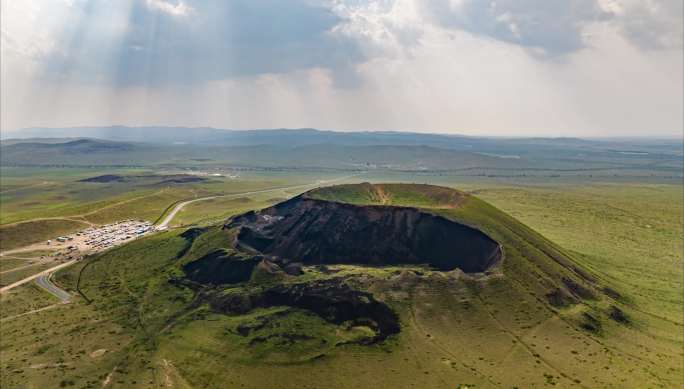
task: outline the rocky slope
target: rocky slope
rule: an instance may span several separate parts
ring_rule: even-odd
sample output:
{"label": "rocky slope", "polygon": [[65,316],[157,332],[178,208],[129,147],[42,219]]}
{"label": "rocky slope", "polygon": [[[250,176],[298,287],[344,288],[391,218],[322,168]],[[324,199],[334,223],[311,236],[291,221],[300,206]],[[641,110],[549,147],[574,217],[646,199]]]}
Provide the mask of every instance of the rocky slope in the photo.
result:
{"label": "rocky slope", "polygon": [[283,262],[299,261],[305,264],[345,264],[388,265],[426,264],[436,269],[448,271],[458,268],[468,273],[483,272],[501,259],[502,252],[499,244],[479,230],[415,208],[407,207],[368,205],[355,205],[317,199],[302,195],[259,212],[251,212],[231,219],[224,228],[238,229],[236,244],[237,249],[272,256]]}
{"label": "rocky slope", "polygon": [[[487,324],[492,328],[513,326],[522,330],[557,315],[576,330],[599,335],[604,332],[606,322],[628,326],[629,318],[614,304],[622,298],[617,292],[604,288],[565,251],[508,215],[469,195],[449,188],[408,184],[358,184],[317,189],[259,211],[252,211],[232,217],[221,227],[214,227],[210,233],[226,243],[219,247],[208,245],[199,251],[196,242],[182,261],[183,278],[173,282],[195,289],[198,303],[206,302],[213,312],[245,318],[247,324],[233,331],[250,344],[282,351],[293,345],[313,342],[316,356],[342,344],[372,345],[399,336],[405,330],[415,331],[415,315],[425,315],[429,307],[441,307],[433,313],[439,317],[467,317]],[[337,328],[328,340],[318,339],[297,325],[281,323],[291,321],[289,312],[306,312]],[[191,234],[194,240],[206,240],[206,230]],[[460,331],[470,332],[474,329],[457,319]],[[271,314],[261,314],[273,309],[287,309]],[[428,320],[430,326],[442,326]],[[259,320],[248,319],[258,314]]]}

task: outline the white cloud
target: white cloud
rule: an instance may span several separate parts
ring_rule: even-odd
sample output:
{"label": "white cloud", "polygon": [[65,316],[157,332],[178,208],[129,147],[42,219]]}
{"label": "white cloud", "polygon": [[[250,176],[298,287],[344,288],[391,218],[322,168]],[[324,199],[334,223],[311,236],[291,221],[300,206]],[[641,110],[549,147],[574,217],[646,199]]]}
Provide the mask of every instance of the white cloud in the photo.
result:
{"label": "white cloud", "polygon": [[590,44],[583,33],[586,26],[606,20],[610,15],[594,0],[461,0],[455,3],[451,0],[423,0],[423,7],[428,17],[445,28],[463,30],[476,35],[498,40],[528,48],[533,53],[538,52],[551,57],[568,54],[584,48]]}
{"label": "white cloud", "polygon": [[182,1],[175,4],[170,3],[164,0],[146,0],[146,4],[150,9],[159,11],[175,16],[185,16],[192,12],[193,8],[187,5]]}
{"label": "white cloud", "polygon": [[[181,2],[134,0],[112,2],[96,0],[84,12],[83,1],[63,2],[3,0],[2,45],[2,128],[121,124],[210,126],[228,128],[309,127],[340,129],[390,129],[498,135],[681,135],[684,117],[681,30],[682,21],[676,16],[682,0],[573,0],[577,5],[593,3],[598,8],[562,13],[566,6],[557,1],[540,10],[527,11],[539,0],[497,1],[497,9],[474,8],[473,0],[429,0],[444,5],[442,17],[488,19],[479,31],[435,19],[434,8],[426,10],[426,0],[304,0],[286,3],[281,0],[185,0]],[[180,23],[174,18],[158,17],[150,12],[194,15]],[[340,73],[355,77],[355,82],[340,88]],[[59,54],[55,61],[46,61],[46,52]],[[56,66],[59,77],[45,77]]]}
{"label": "white cloud", "polygon": [[684,0],[612,0],[616,5],[616,22],[628,39],[642,48],[655,49],[681,49],[684,44]]}

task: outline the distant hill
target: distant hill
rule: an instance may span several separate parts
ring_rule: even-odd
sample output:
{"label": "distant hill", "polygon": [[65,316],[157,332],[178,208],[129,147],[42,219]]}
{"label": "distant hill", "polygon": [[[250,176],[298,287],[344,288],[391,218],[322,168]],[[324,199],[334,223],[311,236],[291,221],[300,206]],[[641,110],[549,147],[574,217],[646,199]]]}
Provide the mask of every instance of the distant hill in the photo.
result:
{"label": "distant hill", "polygon": [[84,127],[61,129],[27,129],[3,134],[0,160],[4,166],[217,166],[254,169],[327,169],[351,171],[368,170],[412,171],[467,171],[473,174],[526,174],[537,171],[545,171],[547,175],[575,172],[590,176],[594,172],[605,175],[625,173],[640,176],[660,175],[675,178],[682,176],[683,145],[681,140],[640,139],[602,140],[567,138],[492,138],[396,132],[339,132],[308,129],[287,130],[283,129],[238,131],[203,128],[157,127]]}
{"label": "distant hill", "polygon": [[14,149],[21,150],[28,150],[37,149],[66,151],[76,153],[116,152],[123,152],[132,150],[137,146],[127,143],[90,139],[79,139],[65,142],[44,142],[37,140],[29,142],[16,142],[11,145]]}
{"label": "distant hill", "polygon": [[636,138],[616,138],[594,139],[545,137],[482,137],[459,135],[392,131],[334,131],[309,128],[234,130],[205,127],[165,127],[159,126],[137,127],[117,126],[48,128],[37,127],[3,132],[0,136],[3,143],[20,139],[32,139],[40,138],[43,143],[48,139],[68,138],[72,139],[91,138],[122,142],[138,142],[183,145],[182,144],[235,146],[260,145],[287,145],[293,147],[322,144],[353,145],[417,145],[466,150],[491,151],[505,146],[512,149],[531,148],[579,148],[624,150],[633,147],[656,149],[682,153],[682,139]]}
{"label": "distant hill", "polygon": [[0,147],[1,154],[0,159],[3,165],[106,165],[118,164],[126,165],[138,162],[153,160],[152,152],[160,149],[156,146],[94,139],[81,139],[58,142],[54,139],[50,139],[47,143],[34,139],[27,142],[14,141],[2,143]]}
{"label": "distant hill", "polygon": [[[19,165],[24,166],[49,165],[80,166],[138,165],[142,166],[171,163],[207,165],[226,164],[237,167],[297,169],[301,168],[351,170],[383,169],[390,170],[417,170],[455,168],[464,169],[478,167],[497,166],[500,158],[470,152],[425,146],[397,145],[376,145],[362,146],[327,144],[298,146],[294,147],[270,145],[248,146],[169,145],[107,141],[88,139],[72,140],[61,143],[42,143],[34,139],[27,142],[14,141],[2,144],[0,159],[5,166]],[[508,161],[507,166],[519,166],[521,161]]]}
{"label": "distant hill", "polygon": [[596,139],[544,137],[527,138],[521,137],[481,137],[427,133],[387,131],[331,131],[306,128],[302,129],[271,129],[233,130],[202,127],[161,127],[157,126],[141,127],[113,126],[98,127],[87,127],[55,128],[29,128],[12,131],[3,131],[0,135],[3,144],[15,143],[19,140],[40,139],[41,143],[53,142],[61,138],[73,139],[92,138],[119,142],[152,143],[172,145],[239,146],[276,145],[294,147],[325,144],[353,146],[388,145],[418,145],[469,151],[492,153],[506,152],[511,153],[529,151],[576,150],[607,151],[617,152],[630,150],[673,153],[681,156],[684,145],[683,139],[633,138]]}
{"label": "distant hill", "polygon": [[163,127],[138,127],[112,126],[106,127],[42,128],[29,128],[16,131],[6,132],[2,135],[2,139],[41,138],[93,138],[124,142],[143,142],[169,144],[219,145],[234,146],[274,144],[282,144],[283,139],[287,139],[288,145],[297,146],[320,144],[363,145],[427,145],[456,148],[471,148],[473,142],[479,143],[486,139],[454,135],[428,134],[386,131],[382,132],[342,132],[311,129],[278,129],[232,130],[209,128]]}

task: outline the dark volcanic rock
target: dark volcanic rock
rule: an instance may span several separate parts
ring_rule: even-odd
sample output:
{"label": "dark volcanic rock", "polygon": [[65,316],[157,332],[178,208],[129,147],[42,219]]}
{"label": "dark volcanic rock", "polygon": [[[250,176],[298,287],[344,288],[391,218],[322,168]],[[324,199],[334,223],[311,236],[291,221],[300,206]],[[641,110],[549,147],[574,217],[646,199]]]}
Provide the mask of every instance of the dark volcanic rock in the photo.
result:
{"label": "dark volcanic rock", "polygon": [[546,294],[547,299],[549,303],[553,306],[558,307],[564,307],[576,303],[577,301],[573,296],[561,289],[555,289],[550,292]]}
{"label": "dark volcanic rock", "polygon": [[194,228],[190,228],[183,232],[180,236],[181,237],[187,240],[192,241],[207,231],[207,228],[195,227]]}
{"label": "dark volcanic rock", "polygon": [[287,274],[295,276],[299,276],[299,275],[303,274],[302,263],[289,263],[283,267],[283,269]]}
{"label": "dark volcanic rock", "polygon": [[113,175],[109,174],[111,175],[102,175],[79,180],[79,182],[96,183],[122,182],[125,181],[125,177],[118,175]]}
{"label": "dark volcanic rock", "polygon": [[187,278],[198,283],[215,285],[245,282],[249,280],[254,269],[263,258],[257,256],[251,257],[247,257],[234,253],[227,252],[219,249],[214,251],[199,259],[184,265],[183,268]]}
{"label": "dark volcanic rock", "polygon": [[370,327],[377,335],[367,340],[367,343],[381,341],[394,334],[399,333],[401,328],[397,314],[385,304],[376,300],[372,294],[353,289],[338,280],[327,280],[299,284],[279,285],[263,291],[246,294],[233,293],[215,297],[210,302],[211,307],[217,311],[230,314],[244,314],[257,307],[287,306],[311,311],[327,321],[335,324],[350,323],[354,325],[362,325]]}
{"label": "dark volcanic rock", "polygon": [[141,182],[147,181],[155,179],[160,179],[161,181],[157,182],[156,185],[185,184],[188,183],[195,183],[208,181],[208,179],[206,178],[193,175],[184,174],[162,175],[126,175],[126,176],[110,174],[102,175],[79,180],[79,182],[93,183],[132,182],[140,181]]}
{"label": "dark volcanic rock", "polygon": [[185,244],[183,248],[177,253],[176,258],[181,258],[189,251],[193,244],[195,239],[208,230],[205,228],[190,228],[182,233],[180,236],[185,239]]}
{"label": "dark volcanic rock", "polygon": [[361,206],[314,199],[303,196],[299,196],[259,212],[249,212],[231,219],[225,228],[239,228],[236,248],[246,251],[261,253],[276,257],[286,262],[293,260],[308,264],[360,264],[379,265],[402,264],[428,264],[439,270],[452,270],[458,268],[466,272],[483,272],[498,261],[502,254],[499,244],[477,229],[414,208],[386,206]]}
{"label": "dark volcanic rock", "polygon": [[210,301],[210,305],[215,311],[224,313],[241,315],[247,313],[256,307],[254,303],[256,297],[249,294],[232,293],[220,296],[220,298],[215,298]]}
{"label": "dark volcanic rock", "polygon": [[580,327],[586,330],[594,333],[598,333],[602,330],[602,325],[600,321],[590,313],[586,312],[582,314],[582,321]]}
{"label": "dark volcanic rock", "polygon": [[615,300],[620,300],[622,299],[622,295],[620,293],[609,287],[604,287],[602,290],[606,295]]}
{"label": "dark volcanic rock", "polygon": [[570,278],[565,278],[565,277],[561,279],[563,283],[568,289],[568,290],[576,296],[582,299],[594,299],[597,297],[592,290],[580,284],[576,281]]}
{"label": "dark volcanic rock", "polygon": [[177,184],[194,183],[207,181],[207,179],[202,177],[195,176],[189,175],[175,175],[166,177],[160,176],[165,179],[157,183],[157,185],[172,184]]}
{"label": "dark volcanic rock", "polygon": [[619,308],[615,306],[611,306],[609,310],[609,317],[613,320],[619,323],[624,324],[629,324],[631,321],[624,311],[623,311]]}

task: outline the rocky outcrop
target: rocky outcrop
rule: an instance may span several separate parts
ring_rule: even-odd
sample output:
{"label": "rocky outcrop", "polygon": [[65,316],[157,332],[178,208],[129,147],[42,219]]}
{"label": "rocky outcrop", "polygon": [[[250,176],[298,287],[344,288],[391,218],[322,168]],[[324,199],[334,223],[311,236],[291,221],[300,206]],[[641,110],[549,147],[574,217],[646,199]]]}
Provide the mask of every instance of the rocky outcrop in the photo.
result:
{"label": "rocky outcrop", "polygon": [[248,293],[234,293],[218,295],[210,300],[210,306],[216,311],[229,314],[244,314],[256,308],[265,308],[275,306],[287,306],[311,311],[330,323],[354,326],[366,326],[373,330],[374,336],[366,339],[363,343],[372,343],[384,340],[389,336],[398,333],[401,329],[398,316],[390,307],[374,298],[372,294],[356,290],[351,288],[339,280],[327,280],[306,283],[292,284],[283,284],[265,290]]}
{"label": "rocky outcrop", "polygon": [[212,285],[239,283],[248,281],[251,277],[254,269],[263,259],[257,256],[246,256],[236,253],[218,249],[195,261],[188,263],[182,267],[187,278],[194,282],[202,284],[214,284]]}
{"label": "rocky outcrop", "polygon": [[224,227],[239,229],[235,245],[238,250],[275,257],[282,262],[298,261],[305,265],[318,264],[352,264],[387,265],[427,264],[439,270],[449,271],[457,268],[468,273],[485,271],[501,258],[502,252],[499,244],[477,229],[457,223],[444,217],[431,214],[416,208],[388,206],[362,206],[309,198],[303,195],[258,212],[251,212],[232,218]]}
{"label": "rocky outcrop", "polygon": [[106,174],[108,175],[103,175],[92,177],[87,178],[79,180],[78,182],[95,183],[102,183],[119,182],[123,182],[125,181],[125,177],[118,175]]}

